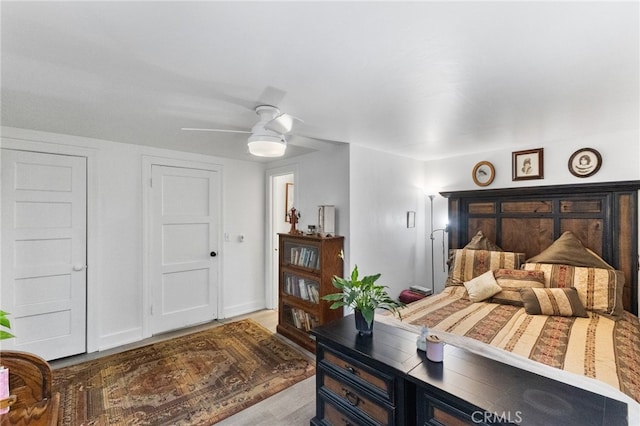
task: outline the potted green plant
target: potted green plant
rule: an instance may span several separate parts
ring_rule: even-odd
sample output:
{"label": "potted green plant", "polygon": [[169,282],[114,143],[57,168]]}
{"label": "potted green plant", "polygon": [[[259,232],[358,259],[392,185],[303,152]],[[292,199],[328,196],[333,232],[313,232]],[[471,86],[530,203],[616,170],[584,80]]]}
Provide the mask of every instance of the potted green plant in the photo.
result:
{"label": "potted green plant", "polygon": [[373,322],[376,309],[383,309],[391,312],[402,320],[402,317],[399,309],[405,307],[404,303],[395,300],[390,297],[386,290],[387,286],[374,284],[380,278],[381,274],[365,276],[360,280],[357,264],[353,270],[349,279],[334,276],[331,283],[342,292],[322,296],[324,300],[333,302],[330,308],[335,309],[346,306],[352,308],[354,312],[356,327],[360,335],[371,335],[373,331]]}
{"label": "potted green plant", "polygon": [[11,338],[16,336],[5,330],[9,330],[11,328],[9,319],[7,317],[8,313],[4,311],[0,310],[0,328],[0,340]]}

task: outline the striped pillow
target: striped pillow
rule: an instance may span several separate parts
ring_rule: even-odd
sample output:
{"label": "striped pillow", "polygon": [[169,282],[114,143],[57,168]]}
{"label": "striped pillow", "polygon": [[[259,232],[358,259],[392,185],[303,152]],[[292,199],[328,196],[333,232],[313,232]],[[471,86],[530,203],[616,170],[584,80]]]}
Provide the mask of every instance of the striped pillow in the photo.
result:
{"label": "striped pillow", "polygon": [[575,266],[558,264],[528,263],[523,265],[523,269],[527,270],[544,271],[545,287],[550,288],[567,288],[572,287],[576,288],[579,298],[586,310],[592,311],[610,316],[615,319],[621,317],[624,310],[622,296],[625,279],[622,271],[600,268]]}
{"label": "striped pillow", "polygon": [[499,269],[493,272],[497,283],[503,289],[493,296],[491,302],[496,303],[513,305],[518,306],[523,306],[523,303],[520,292],[520,288],[544,288],[545,284],[544,276],[544,272],[540,271],[529,271],[513,269]]}
{"label": "striped pillow", "polygon": [[588,317],[585,309],[581,302],[576,288],[522,288],[521,295],[524,305],[526,313],[530,315],[547,315],[573,317]]}
{"label": "striped pillow", "polygon": [[462,285],[466,282],[488,271],[495,270],[502,268],[509,269],[519,269],[525,258],[525,253],[519,253],[499,251],[457,249],[453,250],[453,260],[445,286],[449,286]]}

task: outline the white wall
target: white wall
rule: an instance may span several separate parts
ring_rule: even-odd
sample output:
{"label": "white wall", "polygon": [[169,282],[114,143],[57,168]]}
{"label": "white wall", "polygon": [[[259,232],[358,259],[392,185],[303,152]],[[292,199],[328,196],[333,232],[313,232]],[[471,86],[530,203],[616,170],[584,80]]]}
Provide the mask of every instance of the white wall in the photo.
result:
{"label": "white wall", "polygon": [[[465,155],[425,162],[427,178],[440,190],[450,191],[483,189],[473,184],[471,172],[476,163],[483,160],[492,162],[496,170],[495,181],[485,189],[549,185],[630,180],[640,179],[640,164],[637,160],[640,156],[640,132],[627,131],[618,133],[586,136],[575,140],[559,140],[547,142],[534,142],[517,150],[544,148],[544,179],[520,181],[512,181],[511,163],[513,150],[501,150],[477,154]],[[568,161],[572,153],[585,146],[598,150],[602,156],[602,168],[590,178],[579,178],[572,175],[568,168]]]}
{"label": "white wall", "polygon": [[[424,169],[423,162],[350,145],[338,148],[330,152],[318,152],[295,158],[270,163],[269,168],[296,165],[298,172],[296,179],[296,206],[302,214],[299,224],[302,231],[310,224],[317,224],[317,206],[321,204],[335,204],[337,213],[337,234],[345,236],[345,274],[349,274],[354,265],[358,264],[361,274],[368,275],[382,273],[379,283],[390,286],[389,294],[395,298],[404,289],[413,284],[428,285],[425,258],[425,246],[427,242],[425,232],[425,222]],[[416,228],[406,228],[406,211],[416,211]]]}
{"label": "white wall", "polygon": [[[34,149],[44,152],[65,153],[75,148],[91,150],[95,161],[90,163],[88,174],[95,187],[89,189],[90,204],[97,206],[94,212],[90,211],[89,222],[96,225],[88,231],[89,247],[93,248],[95,264],[89,264],[90,276],[96,278],[89,281],[89,318],[88,333],[89,351],[120,345],[148,337],[143,325],[147,310],[143,304],[143,279],[142,157],[147,155],[172,159],[217,164],[222,166],[222,233],[230,234],[230,241],[223,243],[220,258],[222,262],[220,279],[223,308],[219,316],[249,312],[264,307],[264,219],[265,213],[264,164],[152,148],[142,146],[4,127],[2,131],[3,147]],[[245,241],[241,243],[237,237],[241,234],[245,234]]]}
{"label": "white wall", "polygon": [[[589,183],[634,180],[640,179],[640,162],[636,161],[640,156],[640,134],[637,130],[615,133],[584,136],[579,139],[542,142],[534,142],[517,150],[544,148],[544,179],[521,181],[512,181],[511,163],[513,150],[494,151],[478,154],[462,155],[450,158],[429,161],[424,164],[426,180],[438,191],[483,190],[472,182],[471,172],[476,163],[484,160],[489,161],[494,165],[496,172],[494,182],[487,189],[556,185],[563,184],[584,184]],[[568,161],[573,152],[584,147],[588,147],[598,150],[602,157],[602,167],[596,174],[588,178],[579,178],[572,175],[568,168]],[[446,273],[441,271],[441,248],[437,244],[434,253],[436,269],[435,273],[436,293],[444,288]],[[436,227],[447,220],[447,200],[441,197],[434,199],[434,220]],[[427,248],[429,257],[431,247]]]}
{"label": "white wall", "polygon": [[[382,274],[379,283],[388,286],[391,297],[396,298],[402,290],[414,284],[426,285],[426,273],[424,260],[426,239],[424,225],[425,221],[424,170],[423,162],[380,152],[352,145],[350,151],[350,198],[351,228],[347,268],[351,269],[356,263],[361,275]],[[407,228],[406,216],[408,211],[416,211],[416,228]]]}
{"label": "white wall", "polygon": [[346,246],[350,232],[349,227],[350,214],[349,209],[349,154],[348,145],[338,147],[328,151],[320,151],[290,159],[276,161],[269,164],[268,168],[295,166],[297,171],[295,179],[295,206],[301,215],[298,225],[299,230],[305,231],[308,225],[318,225],[318,205],[336,205],[336,233],[344,237]]}
{"label": "white wall", "polygon": [[[220,317],[229,317],[265,308],[265,262],[264,251],[265,203],[264,165],[246,161],[236,161],[226,159],[224,163],[224,171],[223,228],[225,233],[229,234],[229,241],[224,243],[224,273],[221,279],[223,286],[223,311]],[[242,243],[239,238],[241,234],[245,237]]]}

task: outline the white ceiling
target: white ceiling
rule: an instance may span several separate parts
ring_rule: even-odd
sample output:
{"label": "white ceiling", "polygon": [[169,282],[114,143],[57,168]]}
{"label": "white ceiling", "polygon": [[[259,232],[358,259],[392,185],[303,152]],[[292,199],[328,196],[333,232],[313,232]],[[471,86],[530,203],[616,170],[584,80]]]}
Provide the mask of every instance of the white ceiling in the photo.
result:
{"label": "white ceiling", "polygon": [[[258,120],[252,108],[261,103],[273,104],[305,121],[295,131],[309,136],[351,143],[422,160],[503,148],[531,148],[587,135],[638,129],[640,65],[639,2],[588,2],[152,2],[1,2],[2,70],[2,125],[40,130],[252,160],[246,152],[246,134],[181,132],[181,127],[221,127],[247,130]],[[306,148],[289,146],[288,156],[309,152]]]}

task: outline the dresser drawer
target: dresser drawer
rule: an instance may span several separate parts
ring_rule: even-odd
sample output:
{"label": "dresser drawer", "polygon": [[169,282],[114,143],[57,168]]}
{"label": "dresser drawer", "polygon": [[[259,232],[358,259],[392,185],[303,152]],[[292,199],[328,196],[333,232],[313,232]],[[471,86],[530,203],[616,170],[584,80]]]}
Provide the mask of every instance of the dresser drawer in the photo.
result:
{"label": "dresser drawer", "polygon": [[362,364],[343,355],[339,355],[324,347],[321,364],[325,367],[331,370],[336,371],[364,387],[371,390],[381,397],[395,404],[394,387],[394,378],[374,370]]}
{"label": "dresser drawer", "polygon": [[425,390],[419,390],[417,405],[418,405],[418,424],[438,426],[442,425],[453,426],[481,426],[486,425],[485,421],[485,413],[481,410],[461,409],[453,406],[437,397],[429,395]]}
{"label": "dresser drawer", "polygon": [[393,409],[388,407],[383,402],[377,402],[370,396],[350,385],[346,383],[342,382],[328,374],[322,374],[322,387],[329,392],[344,405],[350,407],[353,411],[361,413],[370,418],[377,424],[386,425],[393,424]]}
{"label": "dresser drawer", "polygon": [[322,399],[322,411],[323,415],[322,419],[324,424],[329,424],[333,426],[360,426],[363,422],[357,419],[353,415],[347,414],[335,406],[330,402],[325,399]]}

